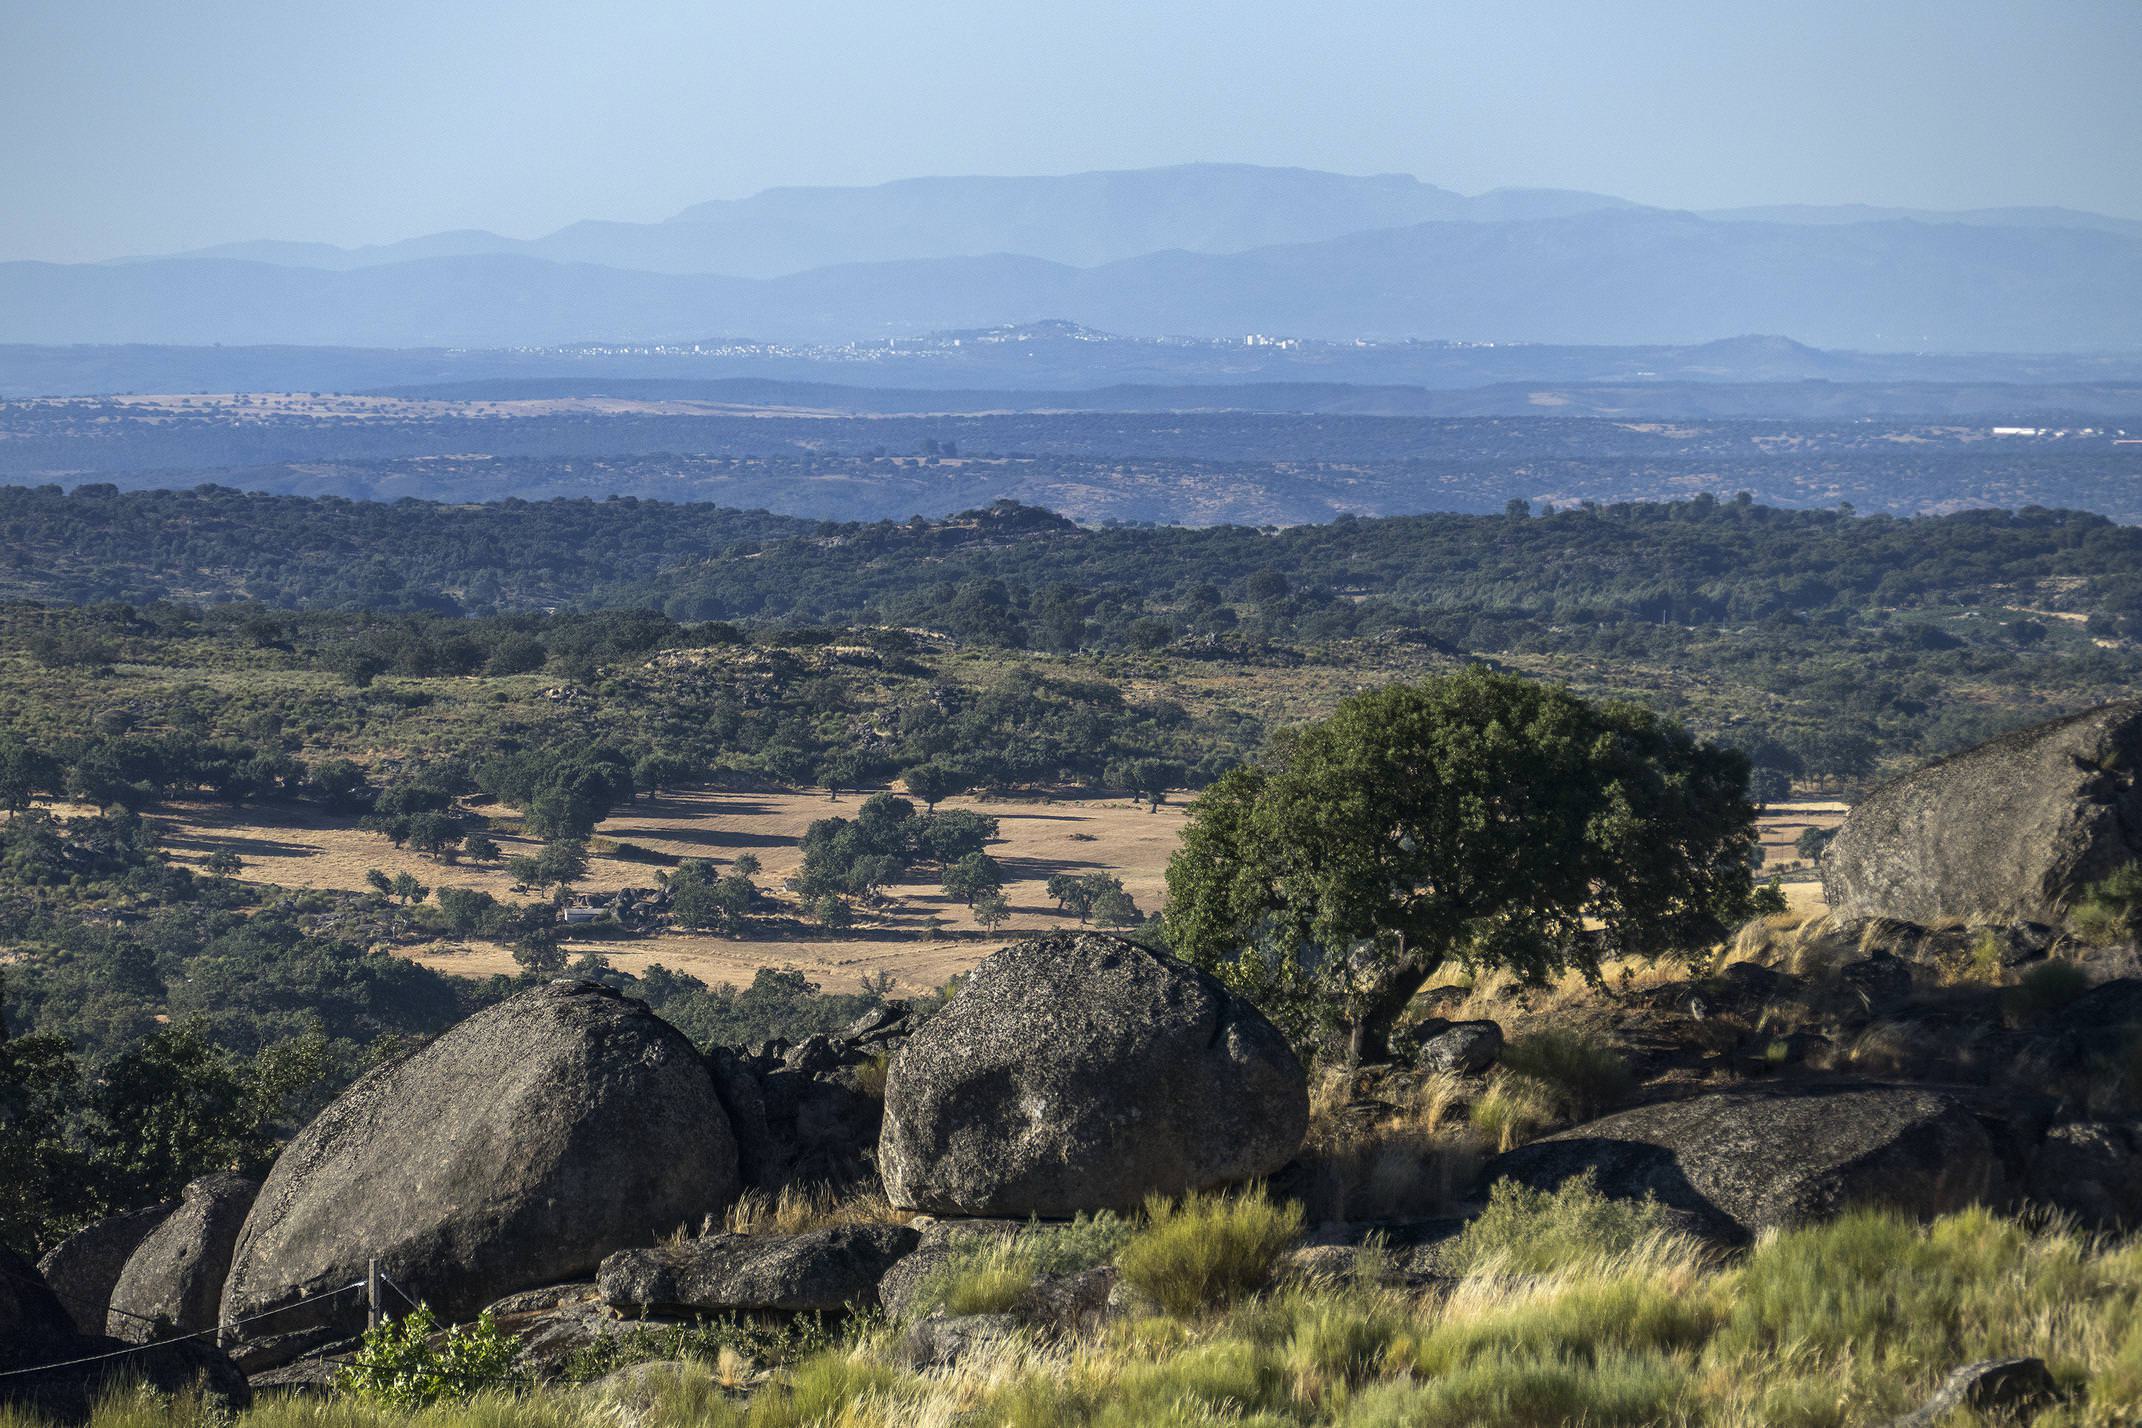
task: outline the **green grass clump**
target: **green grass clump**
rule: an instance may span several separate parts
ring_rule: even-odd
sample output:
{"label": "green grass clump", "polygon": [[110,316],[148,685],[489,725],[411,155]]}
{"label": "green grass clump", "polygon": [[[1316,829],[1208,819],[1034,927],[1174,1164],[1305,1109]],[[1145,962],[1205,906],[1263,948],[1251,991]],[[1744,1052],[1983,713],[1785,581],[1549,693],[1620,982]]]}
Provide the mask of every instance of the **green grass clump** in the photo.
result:
{"label": "green grass clump", "polygon": [[972,1256],[961,1256],[939,1272],[941,1279],[920,1296],[924,1307],[943,1309],[947,1314],[958,1315],[1007,1312],[1017,1307],[1032,1289],[1038,1276],[1032,1260],[1007,1236]]}
{"label": "green grass clump", "polygon": [[749,1428],[815,1428],[819,1425],[886,1423],[898,1406],[919,1395],[922,1385],[914,1376],[877,1361],[858,1351],[827,1351],[797,1364],[788,1375],[753,1396],[745,1422]]}
{"label": "green grass clump", "polygon": [[2142,935],[2142,862],[2130,863],[2084,889],[2068,913],[2066,921],[2069,930],[2084,941],[2099,945],[2117,944]]}
{"label": "green grass clump", "polygon": [[1674,1361],[1639,1355],[1610,1353],[1536,1358],[1492,1354],[1466,1364],[1445,1377],[1424,1383],[1411,1380],[1384,1381],[1363,1392],[1336,1421],[1348,1428],[1544,1428],[1548,1425],[1584,1425],[1588,1428],[1635,1428],[1689,1421],[1683,1406],[1688,1395],[1688,1371]]}
{"label": "green grass clump", "polygon": [[[2087,1238],[2057,1227],[2036,1230],[1983,1209],[1966,1210],[1920,1226],[1888,1211],[1867,1208],[1824,1225],[1779,1234],[1759,1243],[1744,1265],[1721,1280],[1726,1316],[1707,1357],[1755,1391],[1754,1414],[1764,1421],[1857,1422],[1903,1411],[1954,1366],[1980,1358],[2028,1354],[2044,1358],[2058,1378],[2072,1382],[2086,1375],[2088,1363],[2115,1360],[2115,1339],[2132,1321],[2142,1289],[2142,1256],[2132,1244],[2107,1254]],[[1833,1375],[1830,1412],[1809,1418],[1798,1402],[1806,1388],[1789,1369],[1797,1363],[1811,1376]],[[2116,1380],[2104,1383],[2103,1407],[2127,1395],[2125,1412],[2140,1406]],[[2133,1421],[2114,1414],[2070,1421]]]}
{"label": "green grass clump", "polygon": [[1260,1187],[1235,1194],[1190,1193],[1176,1203],[1158,1197],[1147,1202],[1148,1226],[1130,1239],[1116,1259],[1124,1279],[1172,1314],[1187,1316],[1235,1301],[1266,1286],[1283,1254],[1299,1239],[1302,1216],[1298,1204],[1275,1205]]}
{"label": "green grass clump", "polygon": [[1537,1274],[1558,1272],[1626,1256],[1647,1242],[1673,1233],[1666,1214],[1653,1198],[1640,1201],[1608,1198],[1598,1190],[1594,1174],[1589,1171],[1547,1192],[1502,1179],[1492,1187],[1486,1209],[1468,1224],[1448,1252],[1448,1265],[1461,1272],[1492,1265],[1509,1272]]}
{"label": "green grass clump", "polygon": [[1006,1312],[1020,1304],[1038,1278],[1079,1272],[1109,1263],[1132,1236],[1133,1225],[1113,1212],[1101,1211],[1058,1224],[1034,1223],[1013,1235],[974,1231],[954,1241],[944,1261],[918,1285],[908,1309],[919,1315],[940,1309],[951,1314]]}
{"label": "green grass clump", "polygon": [[1555,1108],[1543,1089],[1529,1078],[1499,1074],[1473,1102],[1468,1113],[1471,1125],[1487,1144],[1498,1152],[1505,1152],[1525,1143],[1555,1122]]}
{"label": "green grass clump", "polygon": [[2039,963],[2024,972],[2007,996],[2009,1011],[2018,1020],[2031,1021],[2053,1014],[2066,1007],[2089,989],[2091,982],[2087,972],[2076,963],[2056,958]]}
{"label": "green grass clump", "polygon": [[1574,1120],[1590,1119],[1613,1107],[1633,1090],[1634,1077],[1623,1058],[1594,1038],[1575,1032],[1548,1029],[1513,1040],[1502,1055],[1501,1065],[1510,1073],[1538,1085],[1562,1115]]}

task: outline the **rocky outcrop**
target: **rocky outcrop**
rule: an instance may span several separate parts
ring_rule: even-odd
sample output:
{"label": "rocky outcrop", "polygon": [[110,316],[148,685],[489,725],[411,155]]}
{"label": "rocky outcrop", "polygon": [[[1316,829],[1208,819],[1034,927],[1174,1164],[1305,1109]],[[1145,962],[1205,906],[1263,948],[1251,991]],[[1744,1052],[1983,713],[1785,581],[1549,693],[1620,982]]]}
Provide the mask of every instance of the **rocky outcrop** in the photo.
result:
{"label": "rocky outcrop", "polygon": [[26,1259],[0,1245],[0,1369],[14,1369],[51,1360],[76,1337],[69,1315],[35,1267]]}
{"label": "rocky outcrop", "polygon": [[711,1077],[689,1040],[642,1005],[594,984],[565,980],[519,994],[466,1020],[405,1061],[362,1077],[291,1142],[274,1167],[241,1236],[223,1298],[226,1319],[290,1305],[265,1331],[287,1332],[309,1322],[357,1322],[362,1297],[344,1294],[327,1305],[316,1301],[362,1277],[369,1257],[400,1287],[452,1320],[518,1290],[589,1276],[605,1255],[702,1221],[734,1199],[738,1186],[736,1148]]}
{"label": "rocky outcrop", "polygon": [[2106,1075],[2106,1067],[2120,1064],[2142,1034],[2142,979],[2121,978],[2097,984],[2063,1007],[2016,1051],[2008,1077],[2016,1084],[2029,1086],[2059,1099],[2068,1115],[2087,1115],[2126,1109],[2119,1077]]}
{"label": "rocky outcrop", "polygon": [[1744,1244],[1764,1229],[1818,1222],[1859,1204],[1881,1204],[1924,1217],[2003,1198],[2008,1176],[1997,1146],[1966,1095],[1934,1088],[1846,1083],[1790,1086],[1715,1093],[1623,1111],[1509,1152],[1489,1164],[1484,1177],[1550,1190],[1589,1172],[1606,1195],[1633,1200],[1652,1195],[1690,1231],[1725,1244]]}
{"label": "rocky outcrop", "polygon": [[43,1419],[66,1424],[85,1421],[97,1399],[121,1387],[139,1386],[169,1394],[198,1390],[212,1411],[235,1412],[251,1403],[247,1380],[213,1344],[197,1339],[150,1346],[128,1345],[102,1335],[79,1335],[58,1298],[28,1260],[0,1247],[0,1407],[20,1408]]}
{"label": "rocky outcrop", "polygon": [[1082,1210],[1135,1208],[1146,1196],[1221,1185],[1269,1174],[1286,1164],[1301,1144],[1307,1121],[1306,1079],[1283,1036],[1257,1011],[1201,972],[1122,938],[1082,933],[1037,938],[1005,948],[975,967],[954,997],[892,1058],[878,1158],[888,1194],[897,1205],[954,1214],[1068,1216]]}
{"label": "rocky outcrop", "polygon": [[607,1303],[629,1312],[832,1312],[877,1304],[879,1282],[890,1267],[917,1247],[919,1233],[905,1225],[835,1225],[791,1234],[716,1234],[678,1244],[622,1251],[603,1260],[596,1281]]}
{"label": "rocky outcrop", "polygon": [[37,1266],[43,1278],[65,1308],[78,1333],[104,1334],[113,1291],[134,1250],[177,1207],[174,1201],[105,1218],[75,1233],[47,1252]]}
{"label": "rocky outcrop", "polygon": [[1432,1025],[1424,1029],[1416,1062],[1421,1071],[1471,1075],[1486,1071],[1499,1057],[1505,1044],[1501,1026],[1492,1020],[1474,1020]]}
{"label": "rocky outcrop", "polygon": [[2086,1229],[2110,1231],[2142,1226],[2142,1122],[2131,1118],[2124,1121],[2086,1121],[2052,1126],[2033,1158],[2027,1190],[2030,1199],[2068,1214]]}
{"label": "rocky outcrop", "polygon": [[2142,856],[2142,700],[2114,704],[2012,733],[1893,781],[1855,807],[1824,854],[1820,869],[1831,916],[1839,922],[1886,917],[1916,923],[2058,923],[2079,888]]}
{"label": "rocky outcrop", "polygon": [[882,1087],[870,1074],[886,1043],[899,1035],[908,1009],[895,1002],[875,1010],[842,1035],[813,1034],[793,1046],[776,1040],[753,1050],[717,1047],[708,1054],[708,1064],[738,1142],[741,1179],[745,1187],[772,1193],[792,1185],[838,1189],[876,1181],[875,1161],[882,1120]]}
{"label": "rocky outcrop", "polygon": [[228,1172],[198,1178],[184,1187],[179,1205],[145,1236],[126,1263],[110,1294],[106,1332],[115,1338],[140,1343],[213,1328],[217,1324],[222,1290],[237,1239],[261,1186],[256,1180]]}

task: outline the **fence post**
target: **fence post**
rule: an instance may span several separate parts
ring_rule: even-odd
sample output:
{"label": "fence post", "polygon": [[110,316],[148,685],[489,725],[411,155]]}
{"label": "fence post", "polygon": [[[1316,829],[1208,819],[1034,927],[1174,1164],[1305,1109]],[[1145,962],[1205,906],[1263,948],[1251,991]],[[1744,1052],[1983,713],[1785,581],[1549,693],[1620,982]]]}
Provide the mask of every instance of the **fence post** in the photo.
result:
{"label": "fence post", "polygon": [[376,1329],[380,1322],[380,1278],[377,1257],[368,1259],[366,1281],[368,1321],[368,1329]]}

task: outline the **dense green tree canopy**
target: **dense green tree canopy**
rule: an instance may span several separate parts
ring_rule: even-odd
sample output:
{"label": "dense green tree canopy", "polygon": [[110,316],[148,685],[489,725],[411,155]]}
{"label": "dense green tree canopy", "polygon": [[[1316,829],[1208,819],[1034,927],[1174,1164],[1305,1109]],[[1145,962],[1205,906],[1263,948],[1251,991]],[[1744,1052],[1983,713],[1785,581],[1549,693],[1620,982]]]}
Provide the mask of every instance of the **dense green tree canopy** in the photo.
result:
{"label": "dense green tree canopy", "polygon": [[1199,799],[1168,873],[1167,931],[1176,949],[1299,1014],[1319,1002],[1353,1029],[1357,1052],[1374,1053],[1427,977],[1450,960],[1542,977],[1570,968],[1593,973],[1605,957],[1691,951],[1709,944],[1752,909],[1755,836],[1744,756],[1702,744],[1661,718],[1627,705],[1587,702],[1549,686],[1478,668],[1354,696],[1327,719],[1280,739],[1266,762],[1229,772]]}

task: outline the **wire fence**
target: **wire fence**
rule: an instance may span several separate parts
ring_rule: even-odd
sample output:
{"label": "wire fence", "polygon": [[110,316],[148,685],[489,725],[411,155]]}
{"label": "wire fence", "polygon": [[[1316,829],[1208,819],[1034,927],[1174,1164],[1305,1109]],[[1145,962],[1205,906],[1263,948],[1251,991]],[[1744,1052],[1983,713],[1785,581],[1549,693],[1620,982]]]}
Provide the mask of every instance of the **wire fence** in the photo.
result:
{"label": "wire fence", "polygon": [[[0,1379],[14,1378],[129,1357],[191,1340],[217,1337],[232,1329],[299,1308],[312,1308],[345,1294],[367,1289],[367,1281],[360,1280],[335,1290],[231,1320],[224,1321],[213,1327],[112,1351],[22,1368],[0,1371]],[[395,1285],[396,1292],[406,1300],[410,1297]],[[140,1319],[145,1316],[128,1314],[125,1316]]]}
{"label": "wire fence", "polygon": [[[315,1308],[349,1293],[366,1292],[370,1309],[377,1315],[379,1308],[374,1283],[391,1290],[413,1311],[427,1307],[385,1273],[373,1269],[366,1278],[333,1290],[217,1324],[213,1327],[116,1350],[0,1372],[0,1379],[10,1379],[121,1359],[196,1339],[219,1338],[230,1330],[299,1308]],[[462,1386],[489,1385],[526,1388],[533,1376],[525,1372],[506,1375],[454,1375]],[[159,1322],[153,1318],[107,1305],[109,1312],[145,1323]],[[76,1298],[54,1291],[56,1296],[85,1309],[95,1309]]]}

